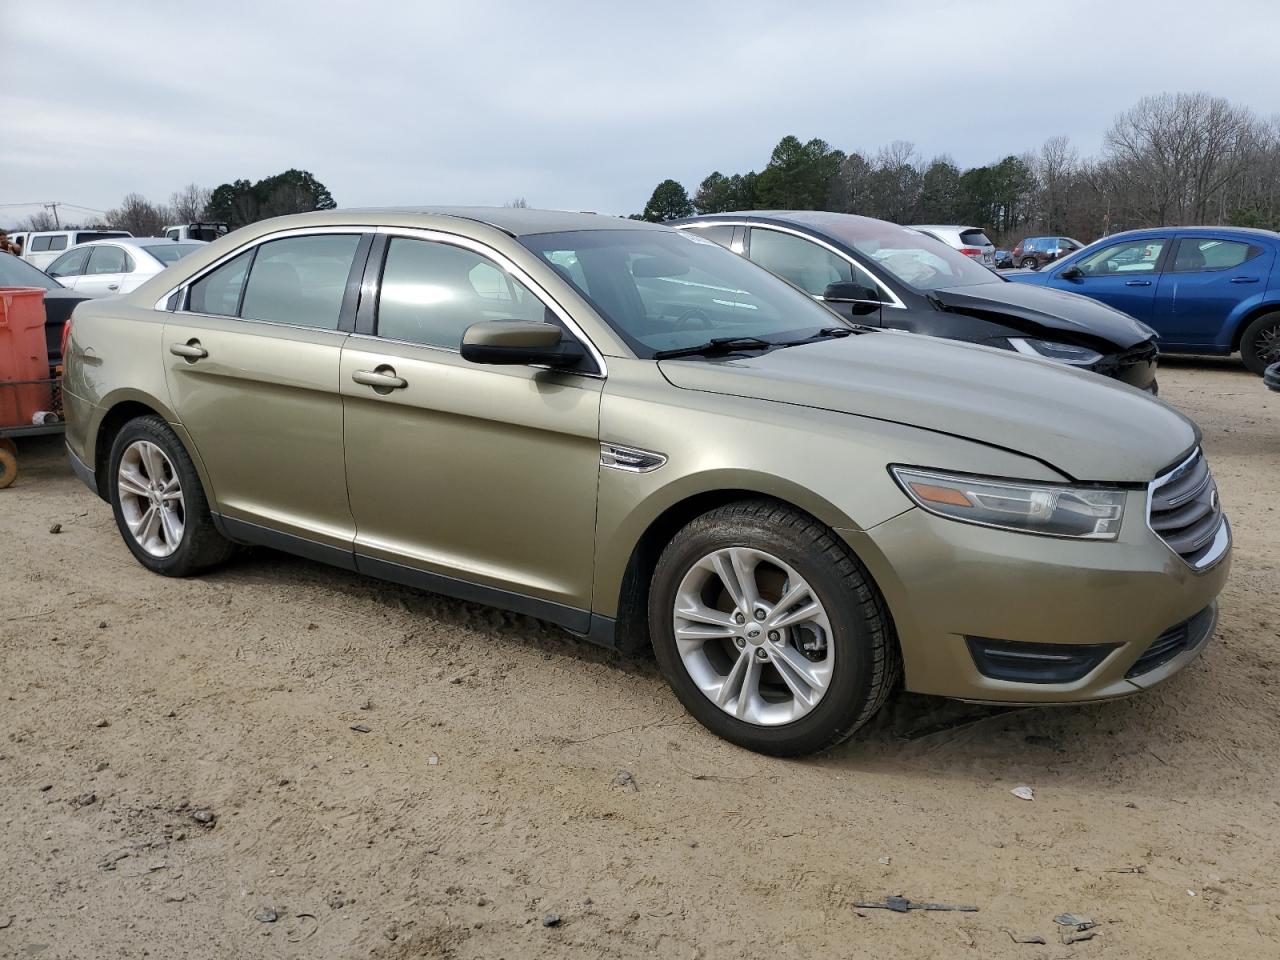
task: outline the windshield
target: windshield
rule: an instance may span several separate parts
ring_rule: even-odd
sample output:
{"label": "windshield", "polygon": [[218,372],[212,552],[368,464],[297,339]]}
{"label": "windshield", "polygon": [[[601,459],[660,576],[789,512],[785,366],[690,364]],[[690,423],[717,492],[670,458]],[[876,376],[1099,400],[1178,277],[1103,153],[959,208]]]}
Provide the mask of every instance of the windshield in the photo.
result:
{"label": "windshield", "polygon": [[194,243],[184,243],[178,242],[152,245],[143,247],[145,251],[166,266],[199,249],[204,244]]}
{"label": "windshield", "polygon": [[570,282],[641,357],[652,357],[656,352],[691,347],[721,337],[754,337],[776,342],[804,336],[841,323],[826,308],[768,272],[707,239],[686,233],[643,230],[596,230],[525,236],[520,241]]}
{"label": "windshield", "polygon": [[27,262],[15,256],[0,253],[0,287],[39,287],[46,290],[62,289],[62,285],[39,269]]}

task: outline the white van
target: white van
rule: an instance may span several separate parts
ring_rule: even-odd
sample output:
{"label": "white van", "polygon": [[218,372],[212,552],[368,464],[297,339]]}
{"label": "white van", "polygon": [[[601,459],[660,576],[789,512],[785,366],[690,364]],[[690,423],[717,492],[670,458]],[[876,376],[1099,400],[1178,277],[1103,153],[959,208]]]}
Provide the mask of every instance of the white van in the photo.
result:
{"label": "white van", "polygon": [[167,238],[175,241],[196,240],[211,242],[228,233],[230,228],[226,222],[195,222],[187,224],[173,225],[165,227],[163,235]]}
{"label": "white van", "polygon": [[78,230],[38,231],[27,233],[24,239],[22,258],[42,270],[68,249],[73,246],[95,240],[123,237],[130,237],[131,233],[123,231],[85,229]]}

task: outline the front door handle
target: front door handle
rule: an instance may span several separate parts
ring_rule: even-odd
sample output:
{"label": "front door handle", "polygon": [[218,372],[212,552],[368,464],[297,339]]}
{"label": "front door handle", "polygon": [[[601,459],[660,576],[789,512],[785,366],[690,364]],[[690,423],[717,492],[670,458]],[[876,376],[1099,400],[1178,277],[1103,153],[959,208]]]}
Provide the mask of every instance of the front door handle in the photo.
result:
{"label": "front door handle", "polygon": [[1130,280],[1125,282],[1126,286],[1134,287],[1145,286],[1151,286],[1151,280]]}
{"label": "front door handle", "polygon": [[356,383],[372,387],[381,392],[385,392],[395,389],[402,389],[407,387],[407,382],[404,378],[397,376],[394,369],[389,366],[383,365],[374,370],[357,370],[352,373],[352,380]]}
{"label": "front door handle", "polygon": [[1258,283],[1260,278],[1254,277],[1232,277],[1229,282],[1235,284],[1245,284]]}
{"label": "front door handle", "polygon": [[107,289],[114,291],[119,289],[119,283],[113,283],[107,285]]}
{"label": "front door handle", "polygon": [[183,358],[191,362],[204,358],[208,356],[208,351],[200,345],[199,341],[195,339],[191,339],[185,343],[174,343],[170,345],[169,349],[172,354]]}

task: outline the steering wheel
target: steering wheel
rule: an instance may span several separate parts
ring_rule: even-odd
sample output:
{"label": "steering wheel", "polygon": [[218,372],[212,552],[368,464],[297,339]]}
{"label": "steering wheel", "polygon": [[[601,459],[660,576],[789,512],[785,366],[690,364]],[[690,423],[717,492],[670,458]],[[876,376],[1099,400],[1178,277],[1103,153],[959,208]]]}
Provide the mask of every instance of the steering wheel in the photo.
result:
{"label": "steering wheel", "polygon": [[695,307],[689,307],[682,311],[676,319],[674,326],[676,331],[681,332],[693,328],[694,322],[698,323],[697,329],[709,330],[713,328],[714,324],[709,314],[701,308]]}

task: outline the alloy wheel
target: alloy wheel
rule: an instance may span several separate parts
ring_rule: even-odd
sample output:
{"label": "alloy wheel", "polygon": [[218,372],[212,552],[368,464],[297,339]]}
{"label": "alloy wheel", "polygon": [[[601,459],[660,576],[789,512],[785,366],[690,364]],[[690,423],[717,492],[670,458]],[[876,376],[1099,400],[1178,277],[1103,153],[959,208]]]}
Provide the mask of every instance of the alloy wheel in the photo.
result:
{"label": "alloy wheel", "polygon": [[136,440],[125,449],[120,460],[117,476],[117,488],[121,510],[127,527],[134,539],[145,552],[156,558],[164,558],[173,554],[181,544],[186,524],[185,504],[178,474],[172,462],[160,446],[145,440]]}
{"label": "alloy wheel", "polygon": [[727,714],[746,722],[767,727],[793,722],[815,708],[831,684],[835,653],[830,618],[817,594],[792,566],[767,553],[744,546],[716,550],[696,562],[686,573],[676,593],[673,613],[676,647],[687,673],[705,696]]}
{"label": "alloy wheel", "polygon": [[1259,332],[1254,342],[1254,351],[1264,366],[1280,361],[1280,322],[1265,328]]}

